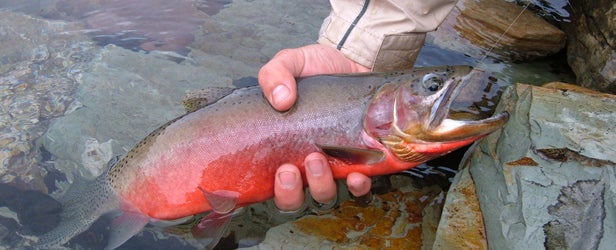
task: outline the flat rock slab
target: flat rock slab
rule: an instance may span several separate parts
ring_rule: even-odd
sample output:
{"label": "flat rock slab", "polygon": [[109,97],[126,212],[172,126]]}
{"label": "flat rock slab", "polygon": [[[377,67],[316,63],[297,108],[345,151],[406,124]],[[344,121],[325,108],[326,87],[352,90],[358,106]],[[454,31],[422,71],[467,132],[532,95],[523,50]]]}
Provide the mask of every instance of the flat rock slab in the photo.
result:
{"label": "flat rock slab", "polygon": [[407,185],[395,191],[379,195],[375,195],[373,201],[366,207],[357,206],[353,201],[346,201],[336,208],[325,214],[304,216],[294,221],[285,223],[270,229],[261,244],[244,249],[431,249],[434,239],[435,226],[440,218],[442,202],[445,195],[439,186],[417,188]]}
{"label": "flat rock slab", "polygon": [[547,88],[516,84],[505,91],[496,112],[507,110],[512,116],[503,129],[485,138],[471,156],[470,168],[483,214],[489,247],[495,249],[612,249],[616,244],[616,225],[616,120],[616,96],[597,93],[585,93],[559,88]]}

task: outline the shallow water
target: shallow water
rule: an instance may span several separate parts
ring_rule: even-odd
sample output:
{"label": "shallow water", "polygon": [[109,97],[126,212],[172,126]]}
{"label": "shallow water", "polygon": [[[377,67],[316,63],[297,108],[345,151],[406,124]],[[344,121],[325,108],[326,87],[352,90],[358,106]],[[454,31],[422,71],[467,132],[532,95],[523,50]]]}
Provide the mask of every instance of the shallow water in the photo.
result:
{"label": "shallow water", "polygon": [[[27,232],[45,231],[41,224],[55,224],[54,220],[43,222],[31,216],[54,212],[57,205],[54,201],[22,190],[37,190],[57,198],[75,173],[88,177],[98,175],[112,156],[123,154],[148,133],[165,122],[183,113],[180,100],[186,91],[211,86],[230,86],[252,81],[260,66],[281,49],[314,43],[323,17],[327,15],[329,8],[326,0],[298,1],[267,0],[147,1],[98,1],[90,0],[68,1],[18,1],[2,0],[0,4],[0,131],[0,197],[6,202],[0,202],[0,248],[21,246],[17,229]],[[482,67],[494,71],[501,87],[517,82],[536,84],[557,80],[571,82],[573,77],[566,67],[563,56],[527,63],[513,64],[487,59]],[[426,44],[417,61],[416,66],[459,64],[477,65],[478,61],[461,53]],[[160,230],[149,228],[120,248],[125,249],[139,249],[164,246],[175,249],[196,247],[189,242],[161,235]],[[104,222],[100,222],[76,239],[71,247],[100,248],[104,245]],[[262,218],[248,229],[237,226],[237,232],[248,239],[261,237],[269,222]],[[260,231],[252,234],[245,231]]]}

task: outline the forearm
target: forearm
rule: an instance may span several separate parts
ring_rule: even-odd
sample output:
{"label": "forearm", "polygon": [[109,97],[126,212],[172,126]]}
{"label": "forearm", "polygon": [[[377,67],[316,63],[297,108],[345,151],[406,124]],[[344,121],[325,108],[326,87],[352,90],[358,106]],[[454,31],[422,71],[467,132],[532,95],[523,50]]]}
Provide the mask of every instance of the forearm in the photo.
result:
{"label": "forearm", "polygon": [[330,14],[325,20],[321,29],[318,43],[333,47],[339,50],[350,59],[375,71],[382,71],[406,68],[411,68],[425,39],[425,33],[436,29],[455,5],[456,0],[434,0],[430,1],[414,0],[330,0],[332,7]]}

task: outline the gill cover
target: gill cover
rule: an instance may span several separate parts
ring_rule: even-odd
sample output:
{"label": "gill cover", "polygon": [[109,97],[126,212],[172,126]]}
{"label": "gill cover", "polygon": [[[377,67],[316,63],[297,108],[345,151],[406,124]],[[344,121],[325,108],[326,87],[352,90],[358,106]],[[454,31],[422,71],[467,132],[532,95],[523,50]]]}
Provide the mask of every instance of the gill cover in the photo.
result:
{"label": "gill cover", "polygon": [[450,66],[445,70],[437,71],[429,68],[422,72],[418,72],[414,78],[387,83],[372,100],[365,115],[364,128],[367,133],[377,139],[393,152],[399,159],[409,162],[420,162],[429,160],[454,150],[486,135],[502,126],[508,120],[508,114],[504,113],[485,119],[474,121],[455,120],[447,118],[452,103],[462,87],[482,77],[485,73],[479,70],[473,70],[468,66]]}

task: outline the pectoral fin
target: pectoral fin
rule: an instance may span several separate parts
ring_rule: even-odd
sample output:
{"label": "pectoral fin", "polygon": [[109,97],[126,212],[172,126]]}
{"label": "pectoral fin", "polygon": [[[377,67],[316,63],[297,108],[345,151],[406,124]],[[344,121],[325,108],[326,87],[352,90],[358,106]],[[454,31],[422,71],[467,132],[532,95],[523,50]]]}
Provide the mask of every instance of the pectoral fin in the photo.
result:
{"label": "pectoral fin", "polygon": [[208,105],[217,101],[233,92],[234,88],[226,87],[209,87],[200,90],[196,90],[188,92],[184,97],[183,104],[187,112],[190,113],[202,108]]}
{"label": "pectoral fin", "polygon": [[343,161],[349,164],[374,164],[380,162],[384,160],[385,156],[383,152],[379,150],[371,149],[357,148],[337,146],[321,145],[317,145],[322,149],[325,154]]}

